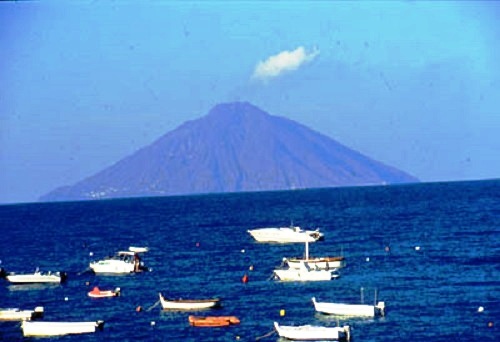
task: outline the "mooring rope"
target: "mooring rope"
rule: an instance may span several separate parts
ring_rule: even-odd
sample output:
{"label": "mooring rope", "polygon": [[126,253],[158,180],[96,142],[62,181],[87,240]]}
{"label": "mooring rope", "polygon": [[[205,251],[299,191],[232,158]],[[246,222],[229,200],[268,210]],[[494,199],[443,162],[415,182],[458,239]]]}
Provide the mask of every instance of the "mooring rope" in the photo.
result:
{"label": "mooring rope", "polygon": [[268,337],[276,333],[276,331],[274,330],[272,330],[264,335],[258,337],[257,336],[255,340],[257,341],[264,338]]}
{"label": "mooring rope", "polygon": [[90,271],[91,269],[90,268],[86,268],[86,269],[78,273],[77,272],[77,276],[79,276],[86,272]]}
{"label": "mooring rope", "polygon": [[159,303],[160,305],[160,300],[157,301],[157,302],[152,305],[152,306],[145,310],[148,312],[150,311],[157,306],[158,306]]}

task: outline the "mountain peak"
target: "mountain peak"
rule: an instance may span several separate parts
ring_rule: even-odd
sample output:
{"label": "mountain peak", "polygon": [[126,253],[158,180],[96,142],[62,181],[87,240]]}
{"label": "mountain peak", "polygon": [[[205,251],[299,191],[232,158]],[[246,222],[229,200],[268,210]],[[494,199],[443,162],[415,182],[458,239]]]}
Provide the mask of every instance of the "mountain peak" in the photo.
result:
{"label": "mountain peak", "polygon": [[208,113],[207,117],[214,117],[214,116],[223,118],[228,119],[232,116],[243,117],[263,115],[270,115],[265,112],[256,106],[250,103],[245,101],[246,102],[233,102],[221,103],[214,106]]}

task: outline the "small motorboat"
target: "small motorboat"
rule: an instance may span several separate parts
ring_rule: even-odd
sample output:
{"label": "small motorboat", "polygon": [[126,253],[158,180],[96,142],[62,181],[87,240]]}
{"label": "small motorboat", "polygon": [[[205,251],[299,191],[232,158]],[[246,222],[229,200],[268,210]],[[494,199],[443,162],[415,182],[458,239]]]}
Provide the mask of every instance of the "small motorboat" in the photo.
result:
{"label": "small motorboat", "polygon": [[33,320],[31,319],[39,318],[43,317],[44,308],[39,306],[34,308],[34,310],[22,310],[18,308],[8,308],[0,309],[0,321]]}
{"label": "small motorboat", "polygon": [[221,301],[219,298],[205,299],[167,299],[159,292],[159,296],[162,307],[165,310],[187,310],[185,311],[201,310],[213,308],[217,308],[221,306]]}
{"label": "small motorboat", "polygon": [[252,229],[247,231],[257,242],[278,243],[290,243],[309,242],[313,242],[324,239],[324,234],[319,231],[319,229],[313,230],[304,230],[298,226],[293,226],[289,227],[263,228]]}
{"label": "small motorboat", "polygon": [[121,289],[118,287],[113,290],[102,290],[97,287],[97,286],[92,289],[92,291],[88,292],[88,296],[94,298],[95,298],[115,297],[120,295]]}
{"label": "small motorboat", "polygon": [[274,270],[273,274],[275,279],[281,281],[328,281],[339,277],[341,275],[338,274],[336,269],[326,270],[313,268],[309,263],[305,261],[301,261],[297,269],[291,267],[283,269],[279,268]]}
{"label": "small motorboat", "polygon": [[139,255],[139,252],[129,251],[118,251],[115,255],[99,260],[91,262],[89,266],[92,271],[97,274],[125,274],[145,271],[149,270],[144,265]]}
{"label": "small motorboat", "polygon": [[37,268],[34,273],[30,274],[17,274],[13,272],[8,273],[4,276],[6,280],[13,284],[30,284],[53,283],[61,283],[67,280],[67,274],[64,272],[55,272],[53,273],[49,271],[47,272],[42,272]]}
{"label": "small motorboat", "polygon": [[313,297],[312,301],[316,312],[333,315],[356,316],[366,317],[385,316],[385,302],[378,301],[376,305],[358,304],[333,303],[325,302],[317,302],[315,297]]}
{"label": "small motorboat", "polygon": [[190,315],[188,318],[189,324],[196,327],[222,327],[239,324],[240,320],[235,316],[194,316]]}
{"label": "small motorboat", "polygon": [[274,322],[275,329],[279,336],[290,340],[311,341],[350,341],[350,326],[336,327],[329,327],[308,325],[296,326],[286,326],[280,325],[276,322]]}
{"label": "small motorboat", "polygon": [[72,334],[79,334],[96,332],[96,330],[102,330],[104,325],[104,321],[98,320],[99,321],[79,322],[63,322],[31,321],[23,321],[21,325],[23,336],[56,336]]}

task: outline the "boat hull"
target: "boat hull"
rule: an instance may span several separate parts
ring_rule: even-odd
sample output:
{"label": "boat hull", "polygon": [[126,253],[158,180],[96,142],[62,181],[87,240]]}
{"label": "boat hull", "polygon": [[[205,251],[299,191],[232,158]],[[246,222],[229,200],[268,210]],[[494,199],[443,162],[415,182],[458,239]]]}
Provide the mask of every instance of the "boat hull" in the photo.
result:
{"label": "boat hull", "polygon": [[0,309],[0,321],[14,321],[29,320],[44,316],[43,315],[43,311],[44,311],[43,307],[37,307],[33,310],[21,310],[17,308]]}
{"label": "boat hull", "polygon": [[283,281],[327,281],[339,277],[339,274],[335,272],[337,270],[319,270],[312,267],[310,265],[308,262],[303,261],[299,263],[299,268],[297,269],[292,268],[282,269],[281,268],[274,270],[274,275],[278,280]]}
{"label": "boat hull", "polygon": [[134,273],[134,264],[128,263],[123,262],[115,260],[102,260],[90,264],[90,269],[95,273],[123,274]]}
{"label": "boat hull", "polygon": [[171,300],[164,298],[161,294],[159,295],[160,299],[161,305],[164,310],[183,311],[189,311],[204,310],[213,308],[217,308],[221,306],[221,302],[219,298],[207,299],[194,300],[184,299],[179,299]]}
{"label": "boat hull", "polygon": [[348,326],[340,327],[327,327],[306,325],[300,326],[280,326],[276,321],[274,324],[275,329],[279,336],[290,340],[311,341],[319,340],[324,341],[324,340],[331,341],[350,341],[350,329]]}
{"label": "boat hull", "polygon": [[334,315],[350,316],[369,317],[381,316],[385,314],[385,302],[378,302],[377,305],[353,304],[337,303],[321,302],[317,302],[313,296],[312,300],[315,310],[320,313]]}
{"label": "boat hull", "polygon": [[231,325],[239,324],[240,320],[235,316],[208,316],[204,317],[198,316],[188,316],[189,325],[199,327],[223,327]]}
{"label": "boat hull", "polygon": [[324,235],[318,231],[304,230],[300,229],[300,227],[283,227],[279,228],[260,228],[247,231],[257,242],[278,243],[295,243],[314,242],[323,239]]}
{"label": "boat hull", "polygon": [[102,329],[104,323],[103,321],[87,322],[45,322],[41,321],[39,322],[23,321],[21,325],[22,330],[25,337],[32,336],[56,336],[74,334],[93,333],[98,329]]}
{"label": "boat hull", "polygon": [[319,270],[309,271],[303,271],[299,269],[286,269],[282,270],[275,270],[274,274],[277,279],[281,281],[328,281],[338,276],[332,272],[334,271]]}
{"label": "boat hull", "polygon": [[66,278],[66,274],[63,272],[57,272],[53,274],[48,273],[46,274],[39,273],[29,274],[13,274],[13,273],[6,275],[6,280],[13,284],[30,284],[53,283],[59,283],[64,282]]}
{"label": "boat hull", "polygon": [[115,290],[99,290],[98,288],[94,288],[92,291],[88,292],[88,296],[94,298],[98,298],[115,297],[120,295],[120,288],[116,288]]}

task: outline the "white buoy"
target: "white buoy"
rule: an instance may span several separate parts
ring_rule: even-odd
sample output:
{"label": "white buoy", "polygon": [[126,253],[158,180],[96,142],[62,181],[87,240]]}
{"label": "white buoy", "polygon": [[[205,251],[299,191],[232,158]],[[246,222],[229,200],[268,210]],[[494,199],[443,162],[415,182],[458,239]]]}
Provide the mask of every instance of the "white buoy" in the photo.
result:
{"label": "white buoy", "polygon": [[68,301],[68,297],[65,297],[64,300],[67,301]]}
{"label": "white buoy", "polygon": [[91,252],[90,251],[89,256],[93,256],[93,252]]}
{"label": "white buoy", "polygon": [[482,306],[481,306],[476,310],[479,312],[483,312],[484,311],[484,307]]}
{"label": "white buoy", "polygon": [[421,247],[419,246],[415,246],[415,250],[418,251],[419,251]]}
{"label": "white buoy", "polygon": [[245,253],[245,249],[243,249],[242,248],[241,253]]}
{"label": "white buoy", "polygon": [[368,258],[367,256],[365,260],[367,261],[365,262],[367,262],[371,261],[370,260],[369,256]]}
{"label": "white buoy", "polygon": [[153,326],[155,326],[156,322],[155,321],[151,321],[150,325]]}

